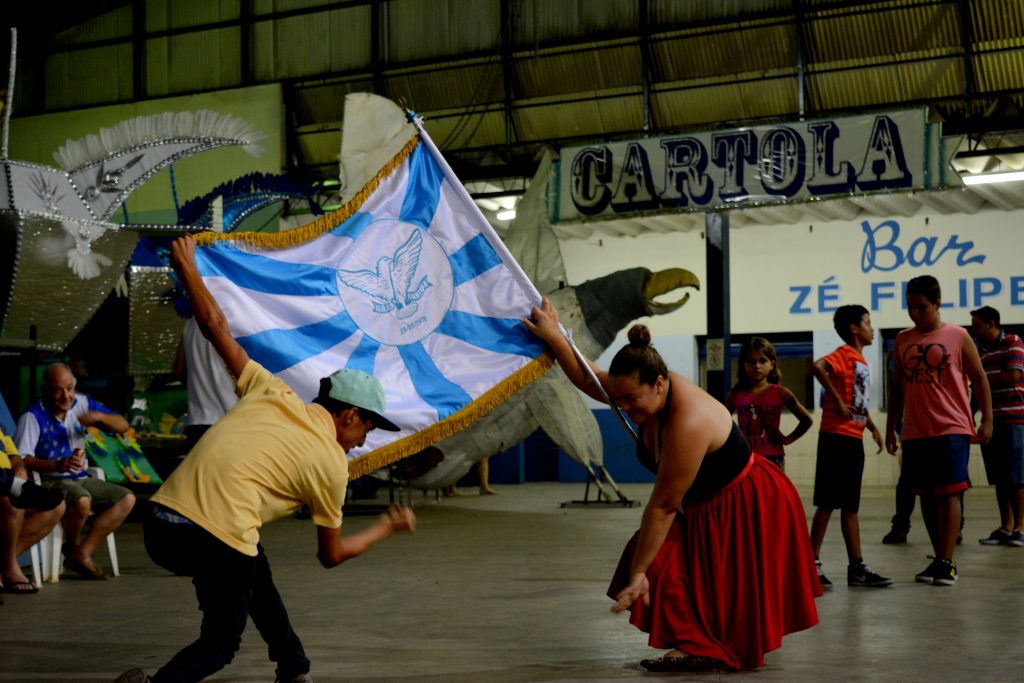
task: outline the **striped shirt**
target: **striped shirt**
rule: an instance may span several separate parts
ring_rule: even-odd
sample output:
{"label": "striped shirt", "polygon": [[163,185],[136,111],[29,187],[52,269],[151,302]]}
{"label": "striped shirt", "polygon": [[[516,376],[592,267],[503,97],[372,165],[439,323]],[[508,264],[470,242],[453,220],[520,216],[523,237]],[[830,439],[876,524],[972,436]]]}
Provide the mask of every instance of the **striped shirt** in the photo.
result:
{"label": "striped shirt", "polygon": [[[990,381],[994,422],[1004,424],[1017,424],[1024,423],[1024,343],[1019,336],[1001,330],[1000,336],[990,345],[978,344],[982,365]],[[995,374],[1015,370],[1023,372],[1021,378],[1016,384],[1010,385],[1003,384],[998,385],[991,380]]]}

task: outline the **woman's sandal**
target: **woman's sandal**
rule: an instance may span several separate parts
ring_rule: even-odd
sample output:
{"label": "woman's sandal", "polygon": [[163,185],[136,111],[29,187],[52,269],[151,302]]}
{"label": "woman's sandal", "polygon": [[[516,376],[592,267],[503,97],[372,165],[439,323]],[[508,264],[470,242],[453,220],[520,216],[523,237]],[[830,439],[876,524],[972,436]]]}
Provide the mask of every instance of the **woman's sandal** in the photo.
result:
{"label": "woman's sandal", "polygon": [[726,668],[723,662],[710,657],[686,655],[684,656],[666,656],[656,659],[645,659],[641,661],[641,666],[648,671],[655,672],[702,672],[719,671]]}

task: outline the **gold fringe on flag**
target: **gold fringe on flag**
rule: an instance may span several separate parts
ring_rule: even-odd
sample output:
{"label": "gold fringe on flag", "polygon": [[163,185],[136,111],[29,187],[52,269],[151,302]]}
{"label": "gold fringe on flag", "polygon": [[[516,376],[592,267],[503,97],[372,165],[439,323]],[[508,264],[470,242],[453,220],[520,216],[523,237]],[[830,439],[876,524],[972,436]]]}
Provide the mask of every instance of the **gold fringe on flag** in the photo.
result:
{"label": "gold fringe on flag", "polygon": [[477,399],[454,414],[422,430],[351,460],[348,465],[350,481],[370,473],[421,451],[431,445],[451,436],[474,423],[521,389],[539,378],[552,367],[554,360],[551,352],[546,352],[484,393]]}
{"label": "gold fringe on flag", "polygon": [[313,222],[287,231],[274,233],[260,232],[243,232],[221,233],[209,231],[193,235],[199,245],[208,246],[220,241],[236,241],[251,246],[273,249],[288,248],[314,239],[334,229],[353,215],[377,189],[382,181],[392,174],[411,154],[420,142],[419,136],[415,135],[409,142],[370,179],[351,199],[338,209],[322,216]]}

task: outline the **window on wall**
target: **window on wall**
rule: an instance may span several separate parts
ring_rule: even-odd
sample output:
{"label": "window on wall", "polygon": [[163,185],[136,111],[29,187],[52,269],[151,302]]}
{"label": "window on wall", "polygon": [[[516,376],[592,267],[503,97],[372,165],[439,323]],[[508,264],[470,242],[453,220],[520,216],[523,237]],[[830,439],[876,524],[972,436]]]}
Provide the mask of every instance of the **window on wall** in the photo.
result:
{"label": "window on wall", "polygon": [[[737,369],[742,361],[739,356],[742,344],[751,336],[760,336],[771,342],[776,351],[778,361],[777,366],[781,373],[783,385],[793,393],[799,401],[809,408],[814,405],[813,397],[814,387],[811,369],[813,362],[813,351],[812,336],[810,332],[779,333],[760,335],[735,335],[731,337],[731,375],[728,383],[730,387],[736,383]],[[706,338],[698,337],[701,385],[706,387]]]}
{"label": "window on wall", "polygon": [[[778,369],[781,375],[781,384],[792,392],[797,399],[809,409],[813,409],[814,401],[814,385],[811,370],[813,362],[813,346],[811,332],[804,333],[781,333],[766,335],[759,335],[771,342],[776,352]],[[750,335],[732,337],[731,353],[733,360],[733,383],[736,377],[736,369],[742,361],[739,356],[742,344]]]}

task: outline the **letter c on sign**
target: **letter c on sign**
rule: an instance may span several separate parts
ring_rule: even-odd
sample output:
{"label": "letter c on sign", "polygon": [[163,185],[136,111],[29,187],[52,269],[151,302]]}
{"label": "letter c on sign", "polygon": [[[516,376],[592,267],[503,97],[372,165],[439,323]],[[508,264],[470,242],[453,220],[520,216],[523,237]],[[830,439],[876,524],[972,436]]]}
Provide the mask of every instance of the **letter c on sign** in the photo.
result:
{"label": "letter c on sign", "polygon": [[606,146],[598,148],[586,148],[578,153],[573,161],[571,169],[572,176],[571,197],[573,204],[580,213],[590,216],[599,214],[607,208],[611,197],[610,183],[612,178],[612,153]]}

